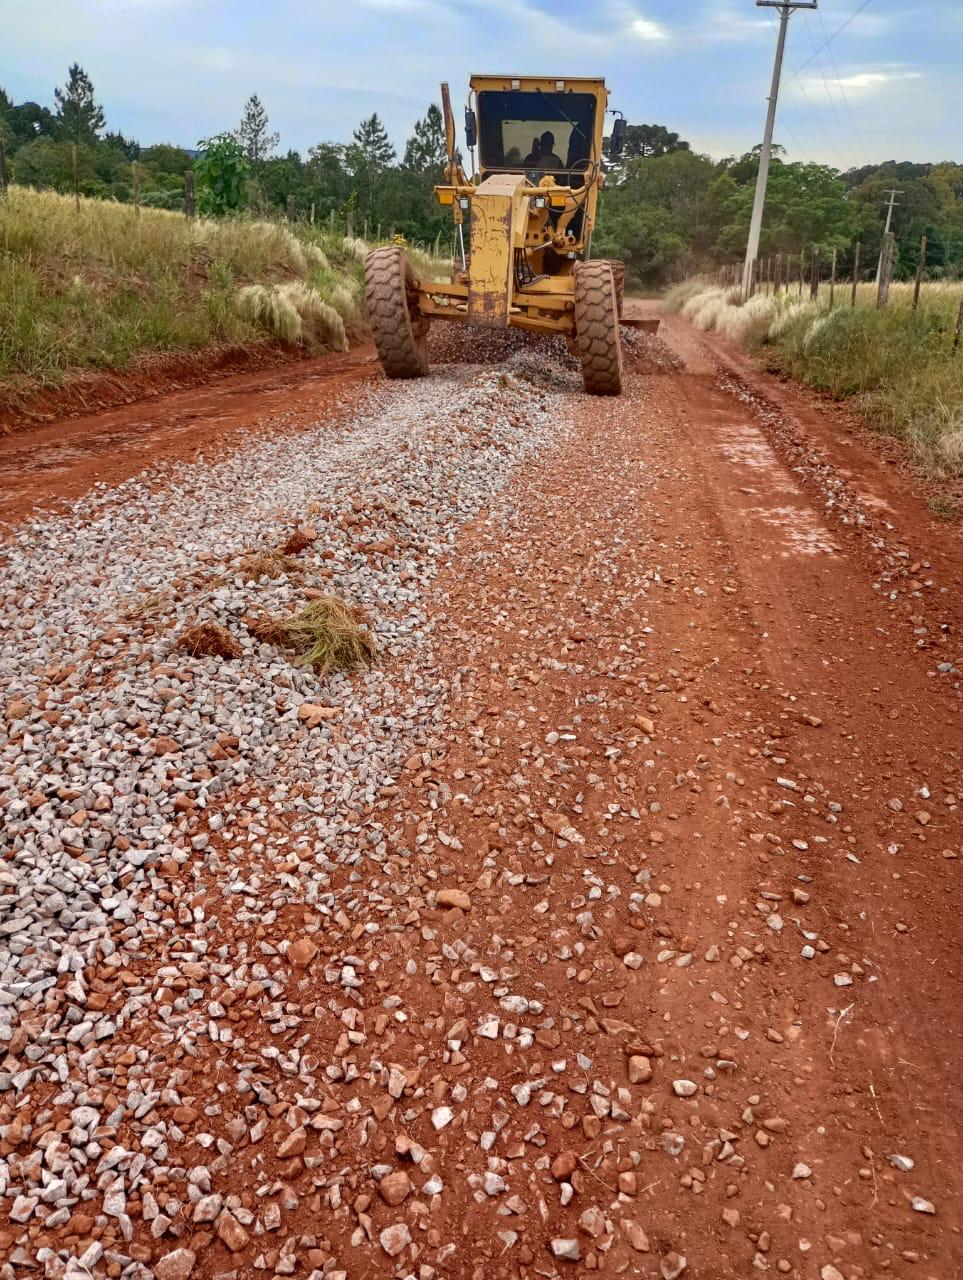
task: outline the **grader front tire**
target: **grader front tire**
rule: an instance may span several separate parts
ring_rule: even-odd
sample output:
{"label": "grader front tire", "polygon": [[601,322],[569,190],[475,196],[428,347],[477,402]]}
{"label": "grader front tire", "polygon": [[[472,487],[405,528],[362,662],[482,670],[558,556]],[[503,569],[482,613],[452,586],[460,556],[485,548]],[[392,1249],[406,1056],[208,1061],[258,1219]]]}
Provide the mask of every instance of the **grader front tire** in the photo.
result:
{"label": "grader front tire", "polygon": [[389,245],[370,251],[365,261],[365,295],[370,326],[381,363],[388,378],[412,378],[425,376],[428,371],[427,345],[428,319],[418,314],[412,299],[414,292],[414,276],[406,253],[400,245]]}
{"label": "grader front tire", "polygon": [[624,297],[624,292],[626,269],[624,261],[616,260],[610,260],[616,296],[618,317],[621,319],[623,313]]}
{"label": "grader front tire", "polygon": [[575,271],[575,293],[574,310],[576,347],[580,359],[584,388],[589,394],[606,395],[619,395],[622,387],[622,362],[616,292],[611,265],[606,261],[597,260],[577,264]]}

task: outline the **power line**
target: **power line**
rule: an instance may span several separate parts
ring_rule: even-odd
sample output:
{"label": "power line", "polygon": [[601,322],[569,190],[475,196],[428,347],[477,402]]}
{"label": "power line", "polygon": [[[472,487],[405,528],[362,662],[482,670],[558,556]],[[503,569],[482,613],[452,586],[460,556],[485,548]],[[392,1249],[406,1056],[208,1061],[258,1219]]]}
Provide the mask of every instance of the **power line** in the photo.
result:
{"label": "power line", "polygon": [[[836,80],[835,82],[845,107],[857,146],[857,157],[866,163],[869,158],[863,137],[857,125],[831,46],[831,42],[827,37],[827,46],[831,63]],[[820,23],[824,36],[826,36],[826,28],[821,11],[819,17]]]}
{"label": "power line", "polygon": [[[829,151],[836,151],[836,142],[824,125],[822,118],[808,94],[801,80],[798,87],[805,102],[812,114],[816,124],[826,143]],[[813,163],[787,121],[785,110],[781,106],[778,111],[779,123],[794,140],[806,163]],[[778,29],[778,22],[770,14],[770,21],[774,28]]]}
{"label": "power line", "polygon": [[[816,65],[820,75],[825,93],[834,117],[839,134],[841,144],[846,131],[834,97],[830,91],[829,82],[822,61],[817,57]],[[852,158],[858,162],[858,158],[847,141],[846,146]],[[809,33],[811,41],[815,47],[815,36],[810,28]],[[803,88],[801,79],[798,87]],[[823,15],[819,14],[821,21]]]}
{"label": "power line", "polygon": [[799,73],[803,70],[826,48],[867,8],[872,0],[864,0],[857,9],[814,53],[811,57],[790,73],[792,78],[798,79]]}

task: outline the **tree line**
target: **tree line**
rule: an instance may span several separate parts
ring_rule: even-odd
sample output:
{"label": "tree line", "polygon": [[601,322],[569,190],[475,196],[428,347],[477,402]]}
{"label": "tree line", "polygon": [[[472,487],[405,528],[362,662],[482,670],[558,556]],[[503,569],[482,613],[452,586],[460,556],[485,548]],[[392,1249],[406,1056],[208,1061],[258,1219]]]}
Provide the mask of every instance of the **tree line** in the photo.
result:
{"label": "tree line", "polygon": [[[426,242],[441,236],[447,249],[451,230],[450,215],[439,208],[431,194],[446,161],[442,111],[433,103],[416,123],[400,157],[376,112],[359,123],[349,143],[318,141],[304,156],[296,150],[279,151],[279,139],[257,94],[247,99],[239,125],[189,149],[168,143],[144,146],[109,128],[88,74],[74,63],[64,86],[55,90],[51,108],[32,102],[16,104],[0,88],[0,133],[12,179],[23,184],[173,209],[183,208],[185,173],[196,175],[200,211],[223,214],[239,210],[338,219],[340,224]],[[655,287],[691,272],[738,260],[744,250],[758,166],[757,151],[716,160],[693,151],[689,143],[661,124],[629,125],[624,153],[608,161],[593,254],[624,259],[634,282]],[[771,168],[760,255],[797,254],[818,244],[825,261],[837,249],[841,271],[850,267],[854,243],[861,242],[863,263],[875,264],[884,226],[887,189],[900,189],[893,225],[897,239],[896,278],[908,278],[916,271],[921,237],[927,236],[926,270],[931,279],[963,275],[963,165],[955,162],[927,163],[894,162],[841,171],[826,165],[786,161],[778,147]]]}

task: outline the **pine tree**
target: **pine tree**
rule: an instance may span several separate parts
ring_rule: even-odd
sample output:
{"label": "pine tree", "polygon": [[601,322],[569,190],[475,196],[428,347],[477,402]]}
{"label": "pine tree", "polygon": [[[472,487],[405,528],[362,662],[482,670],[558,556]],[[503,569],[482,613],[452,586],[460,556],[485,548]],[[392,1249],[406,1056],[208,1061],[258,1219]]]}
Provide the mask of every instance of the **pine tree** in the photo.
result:
{"label": "pine tree", "polygon": [[105,127],[105,120],[102,108],[95,100],[92,82],[82,67],[75,63],[69,67],[67,84],[62,88],[56,88],[54,94],[57,105],[56,118],[58,135],[65,141],[78,144],[93,144]]}
{"label": "pine tree", "polygon": [[424,118],[415,123],[413,135],[407,141],[403,163],[405,168],[421,174],[438,173],[447,162],[446,142],[443,117],[440,108],[435,104],[431,104]]}
{"label": "pine tree", "polygon": [[394,162],[396,154],[385,129],[376,112],[370,118],[363,120],[353,134],[354,143],[367,176],[372,179],[389,167]]}
{"label": "pine tree", "polygon": [[270,132],[268,115],[257,95],[253,94],[246,102],[241,122],[236,132],[236,136],[242,145],[253,170],[258,171],[266,160],[275,150],[279,141],[279,133]]}

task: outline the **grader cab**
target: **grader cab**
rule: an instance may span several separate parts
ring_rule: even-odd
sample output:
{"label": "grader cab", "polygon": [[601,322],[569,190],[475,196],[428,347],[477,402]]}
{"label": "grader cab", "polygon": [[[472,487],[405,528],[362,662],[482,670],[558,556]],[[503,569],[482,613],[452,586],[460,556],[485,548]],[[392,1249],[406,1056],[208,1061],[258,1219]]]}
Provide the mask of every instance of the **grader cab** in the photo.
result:
{"label": "grader cab", "polygon": [[[585,391],[596,394],[619,394],[622,383],[620,328],[625,264],[589,257],[602,181],[602,141],[608,94],[602,79],[559,80],[531,77],[474,76],[464,120],[473,176],[466,176],[455,143],[455,129],[447,84],[442,86],[448,160],[444,183],[434,189],[439,203],[452,209],[457,245],[450,282],[417,279],[403,246],[391,244],[371,251],[365,265],[365,289],[370,322],[381,362],[389,378],[421,377],[428,372],[427,335],[431,321],[441,320],[491,328],[517,328],[538,334],[565,336],[580,361]],[[616,118],[609,150],[617,155],[624,137],[624,119]]]}

